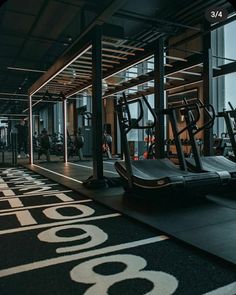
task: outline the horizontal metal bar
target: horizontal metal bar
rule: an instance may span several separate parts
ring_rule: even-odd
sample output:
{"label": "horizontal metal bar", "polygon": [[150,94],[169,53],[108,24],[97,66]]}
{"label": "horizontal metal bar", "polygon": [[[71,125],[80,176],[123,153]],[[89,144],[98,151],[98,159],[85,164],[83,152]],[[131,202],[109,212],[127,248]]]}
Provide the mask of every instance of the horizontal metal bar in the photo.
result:
{"label": "horizontal metal bar", "polygon": [[185,79],[183,78],[171,76],[167,76],[169,77],[166,77],[166,79],[177,80],[181,81],[185,81]]}
{"label": "horizontal metal bar", "polygon": [[171,60],[182,61],[187,62],[188,60],[184,58],[177,57],[173,56],[166,55],[163,57],[170,59]]}
{"label": "horizontal metal bar", "polygon": [[233,62],[220,66],[220,70],[218,70],[214,69],[213,71],[213,75],[214,77],[218,77],[224,75],[230,74],[231,73],[236,72],[236,62]]}
{"label": "horizontal metal bar", "polygon": [[127,57],[115,55],[107,54],[102,54],[102,59],[103,61],[103,57],[107,57],[115,59],[123,60],[127,60]]}
{"label": "horizontal metal bar", "polygon": [[[102,53],[102,59],[103,61],[103,57],[107,57],[115,59],[123,60],[127,60],[127,57],[115,55],[110,54],[106,54]],[[91,56],[91,52],[89,52],[85,54],[90,54]]]}
{"label": "horizontal metal bar", "polygon": [[[119,61],[111,60],[103,58],[102,57],[102,62],[116,64],[120,64],[120,62]],[[92,62],[92,58],[90,57],[85,56],[81,56],[79,60],[81,59],[84,60],[90,60],[88,61]],[[127,58],[124,58],[125,61]],[[110,57],[109,55],[108,57]],[[103,55],[104,57],[104,54]]]}
{"label": "horizontal metal bar", "polygon": [[128,55],[135,56],[135,53],[131,52],[130,52],[119,50],[107,48],[105,48],[103,46],[102,51],[105,51],[110,52],[117,53],[125,55]]}
{"label": "horizontal metal bar", "polygon": [[[91,63],[89,62],[84,62],[78,61],[78,63],[72,63],[74,64],[70,66],[72,67],[71,69],[75,68],[79,68],[81,67],[81,63],[84,68],[85,66],[83,65],[87,65],[88,68],[91,68],[92,66],[92,61]],[[102,67],[105,68],[112,68],[115,66],[113,65],[102,63]]]}
{"label": "horizontal metal bar", "polygon": [[189,75],[198,76],[202,76],[202,74],[200,73],[188,71],[181,71],[179,72],[185,74]]}
{"label": "horizontal metal bar", "polygon": [[[119,64],[120,64],[120,62],[116,60],[110,60],[104,59],[102,56],[102,62],[106,63]],[[103,56],[104,56],[104,55],[103,54]]]}
{"label": "horizontal metal bar", "polygon": [[144,51],[144,48],[136,47],[124,44],[119,44],[106,41],[102,41],[102,43],[106,45],[110,45],[116,47],[120,47],[134,50],[139,51]]}

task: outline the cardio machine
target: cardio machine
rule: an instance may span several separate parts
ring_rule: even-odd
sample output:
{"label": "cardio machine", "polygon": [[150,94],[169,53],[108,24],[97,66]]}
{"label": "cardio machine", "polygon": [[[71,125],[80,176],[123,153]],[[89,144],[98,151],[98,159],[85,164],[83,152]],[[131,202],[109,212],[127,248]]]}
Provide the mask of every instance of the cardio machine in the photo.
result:
{"label": "cardio machine", "polygon": [[[121,139],[124,156],[124,160],[115,162],[115,167],[118,173],[121,177],[123,181],[125,190],[128,192],[134,192],[139,195],[145,193],[145,197],[166,193],[168,194],[172,193],[192,191],[207,192],[210,187],[215,187],[220,186],[230,177],[227,173],[223,174],[216,172],[208,172],[199,174],[188,171],[182,149],[181,148],[181,143],[178,134],[177,127],[175,127],[174,133],[176,145],[178,152],[182,154],[179,168],[167,158],[159,159],[137,160],[131,160],[127,137],[128,132],[134,129],[144,129],[153,128],[157,125],[158,119],[156,113],[151,107],[144,95],[140,98],[128,101],[124,93],[116,106],[121,134]],[[144,115],[144,106],[148,109],[153,117],[153,124],[149,125],[142,124]],[[139,113],[137,118],[131,118],[130,107],[133,104],[138,104],[139,108]],[[175,110],[173,109],[164,112],[169,115],[172,121],[176,121]],[[194,122],[190,122],[191,126]]]}
{"label": "cardio machine", "polygon": [[[224,119],[227,130],[227,134],[229,139],[230,145],[228,142],[229,147],[232,151],[232,153],[231,155],[228,151],[228,158],[233,161],[236,162],[236,142],[235,138],[236,134],[235,130],[236,122],[236,110],[230,102],[228,102],[229,106],[230,106],[230,110],[228,110],[228,111],[224,109],[223,111],[218,113],[217,117],[225,118]],[[227,144],[226,145],[227,147]]]}
{"label": "cardio machine", "polygon": [[[200,131],[208,128],[212,128],[215,120],[216,116],[214,108],[211,104],[207,105],[203,104],[203,102],[197,99],[198,111],[198,119],[195,118],[192,111],[188,108],[186,103],[186,108],[184,113],[184,117],[186,122],[189,136],[192,147],[193,154],[193,158],[187,158],[186,161],[188,167],[192,170],[198,172],[216,172],[230,175],[230,182],[236,181],[236,163],[235,163],[223,156],[200,156],[200,155],[196,147],[196,142],[195,137]],[[190,122],[195,122],[199,121],[200,115],[200,109],[202,109],[208,117],[208,121],[200,127],[195,124],[190,124]]]}

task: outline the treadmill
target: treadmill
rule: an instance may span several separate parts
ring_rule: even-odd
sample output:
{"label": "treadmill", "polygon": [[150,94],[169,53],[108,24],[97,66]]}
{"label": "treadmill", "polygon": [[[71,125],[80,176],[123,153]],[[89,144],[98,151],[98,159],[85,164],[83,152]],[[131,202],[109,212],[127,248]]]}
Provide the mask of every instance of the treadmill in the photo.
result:
{"label": "treadmill", "polygon": [[[186,158],[187,167],[193,171],[200,172],[220,172],[224,171],[230,173],[230,182],[236,181],[236,163],[235,163],[223,156],[200,156],[199,150],[197,148],[195,137],[200,131],[208,128],[209,129],[213,127],[216,116],[214,108],[211,104],[205,106],[201,100],[197,100],[198,108],[198,115],[197,121],[194,116],[193,112],[187,108],[185,109],[184,116],[186,123],[191,145],[193,154],[193,158]],[[198,126],[190,123],[194,121],[194,122],[198,121],[200,117],[200,109],[204,109],[203,110],[208,118],[207,121],[200,127],[196,127]]]}
{"label": "treadmill", "polygon": [[[173,131],[178,154],[180,154],[180,168],[171,162],[168,158],[160,159],[136,160],[131,160],[127,137],[128,132],[134,129],[145,129],[157,127],[157,116],[144,95],[142,95],[142,101],[140,98],[128,101],[125,94],[123,92],[123,96],[118,102],[116,108],[121,134],[121,139],[124,156],[124,160],[115,162],[115,167],[118,173],[121,177],[123,181],[125,192],[134,192],[145,197],[151,196],[153,192],[156,197],[158,193],[170,194],[172,191],[175,195],[178,192],[209,192],[209,188],[215,188],[224,184],[227,183],[230,177],[229,173],[220,171],[218,172],[194,173],[188,171],[184,156],[182,149],[181,143],[177,129],[177,125],[171,124],[175,126]],[[144,113],[144,105],[149,110],[153,117],[153,124],[149,125],[142,124]],[[138,104],[139,108],[139,113],[135,119],[131,118],[130,107],[133,104]],[[164,114],[169,114],[171,121],[176,121],[176,117],[174,108],[169,110],[166,110]],[[191,126],[195,122],[190,122]]]}
{"label": "treadmill", "polygon": [[[235,162],[236,162],[236,142],[235,138],[236,134],[234,131],[233,124],[235,128],[236,122],[236,110],[229,101],[228,103],[230,107],[230,111],[229,109],[228,111],[224,109],[223,111],[218,113],[217,117],[221,117],[224,118],[225,124],[226,124],[227,132],[230,141],[233,154],[228,156],[229,159]],[[232,118],[235,121],[233,122],[232,123]]]}

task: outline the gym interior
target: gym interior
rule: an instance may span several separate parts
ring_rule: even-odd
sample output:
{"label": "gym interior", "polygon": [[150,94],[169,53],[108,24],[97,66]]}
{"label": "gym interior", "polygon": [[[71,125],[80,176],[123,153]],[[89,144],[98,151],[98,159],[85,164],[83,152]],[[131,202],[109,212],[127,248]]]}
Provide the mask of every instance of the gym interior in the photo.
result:
{"label": "gym interior", "polygon": [[179,1],[149,0],[43,0],[33,1],[1,0],[0,5],[0,133],[0,235],[1,239],[0,294],[37,294],[136,295],[140,294],[236,295],[236,198],[235,194],[236,180],[236,9],[234,1],[216,0]]}

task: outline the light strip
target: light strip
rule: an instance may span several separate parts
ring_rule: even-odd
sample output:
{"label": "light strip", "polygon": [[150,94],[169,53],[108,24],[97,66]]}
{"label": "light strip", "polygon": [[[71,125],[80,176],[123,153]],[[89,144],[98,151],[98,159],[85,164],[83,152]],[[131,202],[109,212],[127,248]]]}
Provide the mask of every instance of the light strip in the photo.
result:
{"label": "light strip", "polygon": [[68,156],[67,139],[67,99],[64,99],[63,102],[63,115],[64,119],[63,124],[64,122],[63,126],[64,130],[64,162],[67,163],[68,161]]}
{"label": "light strip", "polygon": [[12,116],[19,117],[25,117],[28,115],[20,114],[11,114],[5,113],[7,114],[1,114],[1,117],[4,117],[2,116],[7,117],[14,117]]}
{"label": "light strip", "polygon": [[[30,107],[33,107],[39,103],[43,101],[43,99],[41,99],[37,101]],[[28,108],[22,111],[24,113],[30,109]]]}
{"label": "light strip", "polygon": [[24,68],[12,67],[7,67],[8,70],[14,70],[18,71],[33,72],[44,73],[47,71],[37,70]]}
{"label": "light strip", "polygon": [[[93,170],[93,167],[88,166],[74,163],[70,162],[67,163],[69,164],[80,167],[85,168],[92,170]],[[117,172],[115,172],[108,170],[103,170],[104,172],[113,174],[118,175]]]}
{"label": "light strip", "polygon": [[190,90],[183,91],[171,94],[168,94],[168,97],[177,96],[175,95],[180,95],[193,92],[197,92],[197,90],[190,89]]}
{"label": "light strip", "polygon": [[166,79],[177,80],[181,81],[185,81],[185,79],[184,78],[176,77],[169,76],[167,77],[166,78]]}
{"label": "light strip", "polygon": [[31,93],[30,94],[30,95],[34,95],[37,92],[47,84],[59,74],[70,65],[81,56],[93,47],[91,46],[93,45],[89,45],[86,49],[81,52],[74,58],[61,69],[57,72],[49,79],[41,85],[41,86]]}
{"label": "light strip", "polygon": [[[102,97],[103,99],[108,97],[112,95],[118,94],[118,93],[122,92],[127,89],[133,89],[130,87],[123,90],[120,90],[112,94],[106,95]],[[153,80],[153,79],[149,81],[142,82],[132,87],[137,87],[147,83]]]}
{"label": "light strip", "polygon": [[[0,100],[14,101],[18,101],[27,102],[28,104],[28,99],[24,98],[26,99],[22,98],[21,99],[17,98],[12,98],[0,97]],[[51,103],[55,103],[57,101],[47,101],[49,100],[43,102]],[[32,100],[35,102],[36,102],[36,100]]]}
{"label": "light strip", "polygon": [[[58,103],[58,101],[46,101],[42,99],[41,99],[37,101],[31,106],[33,107],[39,103],[41,102],[48,103]],[[29,108],[26,109],[22,111],[23,113],[27,111]]]}
{"label": "light strip", "polygon": [[172,75],[180,72],[183,71],[196,67],[203,65],[201,64],[203,63],[198,63],[200,64],[193,65],[185,68],[181,70],[178,70],[167,75],[167,76],[171,76]]}
{"label": "light strip", "polygon": [[35,167],[37,167],[43,170],[50,172],[53,172],[51,173],[65,178],[76,182],[82,184],[83,182],[71,177],[69,177],[60,173],[58,173],[52,170],[50,170],[41,166],[34,164],[32,165]]}
{"label": "light strip", "polygon": [[195,76],[201,76],[202,74],[201,73],[186,71],[181,71],[181,73]]}
{"label": "light strip", "polygon": [[185,87],[186,87],[196,84],[203,82],[203,80],[198,80],[200,81],[197,81],[184,85],[174,87],[172,88],[164,90],[166,91],[170,91]]}
{"label": "light strip", "polygon": [[78,93],[80,93],[87,89],[91,87],[92,85],[91,84],[81,89],[80,90],[73,93],[65,97],[67,97],[67,99],[74,95]]}
{"label": "light strip", "polygon": [[32,111],[32,95],[30,95],[29,98],[29,143],[30,151],[29,160],[29,164],[33,164],[33,125],[32,118],[33,120]]}
{"label": "light strip", "polygon": [[[4,95],[9,96],[7,95],[12,96],[23,96],[28,98],[28,94],[24,94],[10,93],[0,92],[0,95],[2,95],[6,96]],[[41,97],[44,95],[35,95],[35,97]]]}

